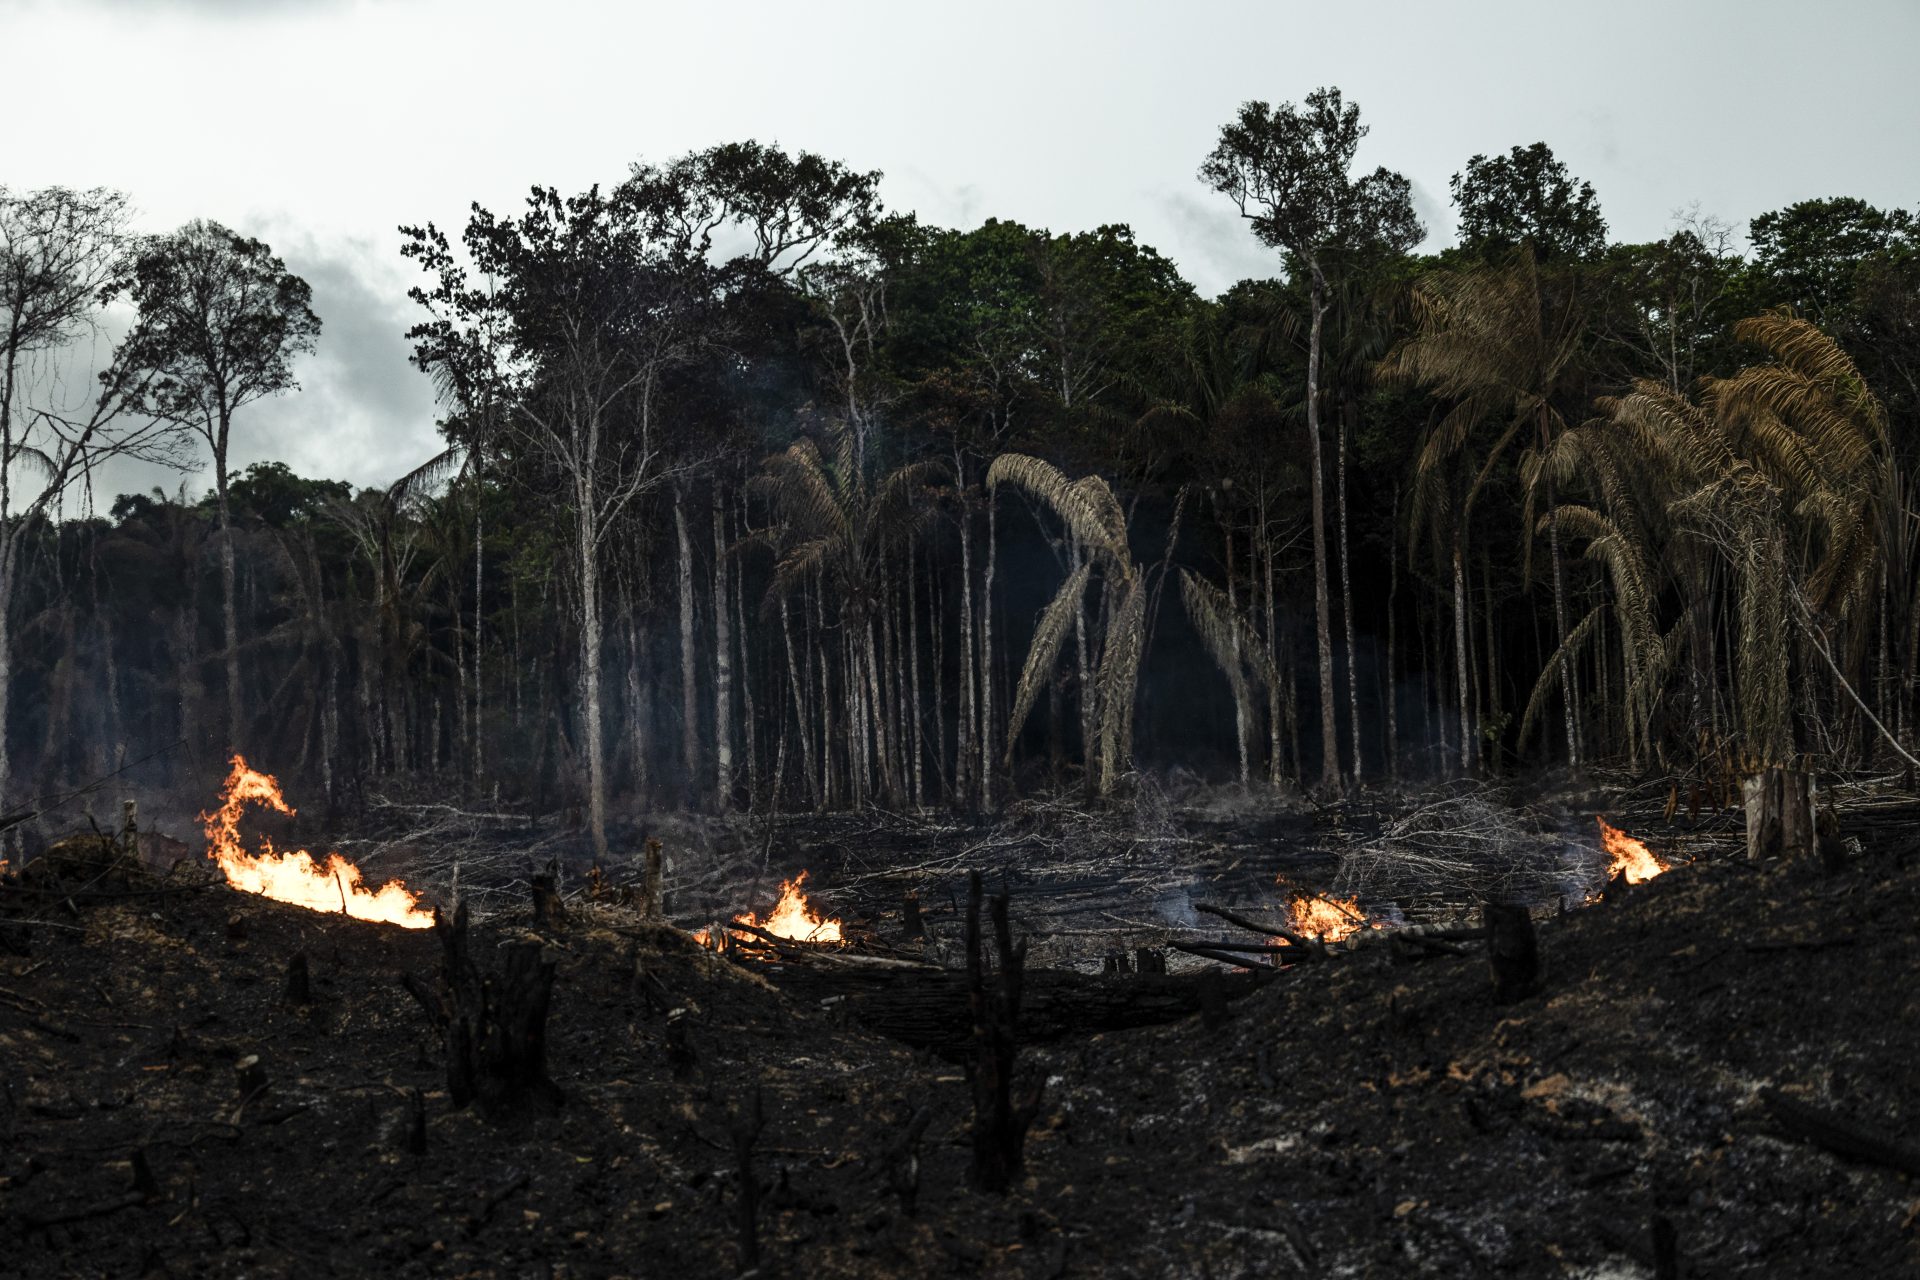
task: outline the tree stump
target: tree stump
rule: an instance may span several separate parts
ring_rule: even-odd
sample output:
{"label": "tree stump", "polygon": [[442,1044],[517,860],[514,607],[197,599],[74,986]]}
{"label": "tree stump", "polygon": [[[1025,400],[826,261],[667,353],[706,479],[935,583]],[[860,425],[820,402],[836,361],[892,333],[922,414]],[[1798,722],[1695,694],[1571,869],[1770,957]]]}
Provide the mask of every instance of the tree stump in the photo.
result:
{"label": "tree stump", "polygon": [[1013,1095],[1013,1075],[1027,943],[1012,944],[1006,894],[995,895],[990,906],[996,941],[996,970],[989,980],[980,921],[983,890],[979,872],[970,875],[966,925],[967,972],[973,1041],[972,1079],[974,1102],[972,1181],[980,1191],[1005,1192],[1024,1163],[1024,1138],[1037,1111],[1044,1082],[1034,1087],[1017,1103]]}
{"label": "tree stump", "polygon": [[1812,862],[1819,852],[1815,821],[1812,779],[1806,772],[1770,765],[1742,781],[1748,856],[1754,862],[1782,861],[1790,865]]}
{"label": "tree stump", "polygon": [[1490,902],[1483,903],[1483,923],[1488,933],[1488,952],[1494,987],[1494,1003],[1511,1003],[1532,994],[1538,987],[1542,972],[1538,938],[1529,909],[1523,904]]}
{"label": "tree stump", "polygon": [[434,989],[408,974],[402,981],[443,1031],[450,1102],[457,1110],[477,1101],[485,1112],[498,1116],[528,1109],[548,1110],[564,1101],[561,1089],[547,1076],[545,1028],[556,967],[535,944],[519,943],[502,946],[503,972],[482,975],[469,952],[467,907],[464,902],[457,906],[451,923],[436,911],[434,930],[443,947],[441,978]]}
{"label": "tree stump", "polygon": [[542,873],[530,877],[530,884],[534,921],[538,925],[550,928],[563,927],[566,921],[566,911],[558,889],[559,873],[558,861],[556,857],[547,863]]}
{"label": "tree stump", "polygon": [[663,847],[660,839],[649,837],[645,842],[643,852],[643,876],[641,894],[641,909],[644,917],[651,920],[661,918],[664,909],[662,885],[663,875]]}

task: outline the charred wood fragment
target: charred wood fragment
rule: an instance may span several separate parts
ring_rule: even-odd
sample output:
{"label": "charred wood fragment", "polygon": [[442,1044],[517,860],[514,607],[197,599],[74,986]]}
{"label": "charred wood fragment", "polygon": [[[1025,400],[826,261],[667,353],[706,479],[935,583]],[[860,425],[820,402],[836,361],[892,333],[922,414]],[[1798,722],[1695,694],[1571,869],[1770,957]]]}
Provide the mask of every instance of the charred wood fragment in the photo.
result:
{"label": "charred wood fragment", "polygon": [[761,1087],[757,1083],[752,1086],[742,1104],[735,1108],[730,1118],[729,1128],[738,1179],[737,1226],[741,1268],[749,1271],[759,1265],[760,1253],[757,1226],[757,1214],[760,1190],[753,1163],[754,1150],[765,1124]]}
{"label": "charred wood fragment", "polygon": [[562,1090],[546,1075],[546,1025],[555,970],[538,945],[521,943],[500,947],[503,964],[500,974],[482,974],[470,954],[467,905],[458,904],[451,922],[436,911],[434,930],[442,945],[442,967],[438,983],[433,988],[409,974],[401,980],[439,1026],[443,1034],[450,1101],[457,1110],[477,1101],[490,1114],[501,1115],[532,1107],[546,1109],[563,1102]]}
{"label": "charred wood fragment", "polygon": [[972,1180],[977,1189],[1003,1193],[1023,1166],[1025,1135],[1038,1109],[1044,1080],[1015,1099],[1013,1081],[1027,943],[1011,941],[1007,894],[994,895],[990,907],[996,944],[995,971],[989,979],[980,919],[983,888],[979,872],[970,874],[966,924],[967,975],[973,1040],[972,1077],[974,1104]]}
{"label": "charred wood fragment", "polygon": [[296,1005],[305,1005],[312,1002],[308,956],[303,952],[296,952],[288,961],[286,981],[286,998],[289,1003]]}
{"label": "charred wood fragment", "polygon": [[[784,991],[811,1002],[835,998],[851,1019],[902,1042],[959,1057],[972,1053],[968,976],[963,972],[897,962],[886,964],[785,965],[772,978]],[[1200,1011],[1202,975],[1195,973],[1120,978],[1038,968],[1024,973],[1017,1041],[1026,1044],[1176,1022]],[[1222,995],[1229,1001],[1248,996],[1279,977],[1281,971],[1254,963],[1251,968],[1216,974]],[[1232,966],[1248,966],[1249,959],[1223,952],[1207,957]]]}
{"label": "charred wood fragment", "polygon": [[565,925],[566,911],[558,890],[559,871],[557,858],[549,861],[542,872],[531,877],[530,882],[534,924],[557,929]]}
{"label": "charred wood fragment", "polygon": [[1213,904],[1194,904],[1195,910],[1224,920],[1235,925],[1266,936],[1282,938],[1288,943],[1303,950],[1303,958],[1310,958],[1324,953],[1324,948],[1309,938],[1281,927],[1258,922]]}
{"label": "charred wood fragment", "polygon": [[923,1106],[916,1110],[900,1134],[883,1152],[882,1163],[887,1186],[899,1200],[904,1213],[911,1216],[915,1209],[920,1179],[919,1147],[931,1119],[931,1109]]}
{"label": "charred wood fragment", "polygon": [[420,1156],[427,1152],[427,1127],[423,1096],[417,1087],[409,1090],[405,1148],[411,1155]]}
{"label": "charred wood fragment", "polygon": [[1826,1109],[1790,1096],[1772,1086],[1760,1090],[1760,1099],[1781,1126],[1791,1135],[1835,1153],[1920,1177],[1920,1150],[1883,1136],[1883,1130],[1858,1124]]}
{"label": "charred wood fragment", "polygon": [[643,875],[640,904],[643,915],[648,919],[659,919],[663,913],[664,907],[662,892],[663,870],[663,847],[660,839],[649,837],[645,842],[643,852]]}
{"label": "charred wood fragment", "polygon": [[1530,912],[1524,904],[1489,902],[1483,904],[1483,921],[1488,933],[1488,952],[1496,1003],[1508,1003],[1522,999],[1537,990],[1542,974],[1541,954],[1538,938]]}
{"label": "charred wood fragment", "polygon": [[924,939],[927,935],[924,917],[918,893],[908,889],[903,898],[903,928],[904,936],[909,939]]}
{"label": "charred wood fragment", "polygon": [[675,1079],[685,1080],[692,1073],[698,1063],[698,1056],[690,1034],[690,1017],[686,1008],[682,1007],[669,1011],[666,1021],[666,1045],[668,1064]]}

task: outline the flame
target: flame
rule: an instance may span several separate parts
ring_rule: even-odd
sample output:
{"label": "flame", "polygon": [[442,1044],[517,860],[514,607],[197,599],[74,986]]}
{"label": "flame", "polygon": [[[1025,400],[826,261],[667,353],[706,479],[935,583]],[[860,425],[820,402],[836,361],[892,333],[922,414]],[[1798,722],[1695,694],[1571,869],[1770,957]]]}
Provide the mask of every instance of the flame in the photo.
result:
{"label": "flame", "polygon": [[232,887],[321,912],[335,913],[412,928],[431,928],[434,918],[397,879],[373,889],[366,885],[359,868],[336,852],[320,863],[304,850],[279,852],[263,837],[259,854],[244,848],[237,827],[245,806],[258,803],[290,816],[296,812],[284,799],[275,778],[250,768],[237,753],[224,787],[220,809],[200,815],[208,841],[208,856],[218,863]]}
{"label": "flame", "polygon": [[[809,873],[803,870],[791,880],[783,881],[781,897],[764,919],[748,911],[734,916],[734,923],[748,925],[783,938],[812,942],[844,942],[842,923],[838,919],[823,918],[809,902],[801,888]],[[693,931],[692,937],[702,945],[719,950],[725,950],[728,932],[717,927]],[[744,940],[751,940],[750,935],[736,935]]]}
{"label": "flame", "polygon": [[1652,853],[1644,843],[1610,824],[1602,817],[1595,816],[1600,831],[1603,850],[1610,858],[1606,874],[1608,879],[1624,874],[1627,884],[1641,884],[1669,870],[1669,864]]}
{"label": "flame", "polygon": [[1342,898],[1316,894],[1291,887],[1286,876],[1276,876],[1276,884],[1289,889],[1288,911],[1293,932],[1326,943],[1338,942],[1365,929],[1379,927],[1360,906],[1357,898]]}

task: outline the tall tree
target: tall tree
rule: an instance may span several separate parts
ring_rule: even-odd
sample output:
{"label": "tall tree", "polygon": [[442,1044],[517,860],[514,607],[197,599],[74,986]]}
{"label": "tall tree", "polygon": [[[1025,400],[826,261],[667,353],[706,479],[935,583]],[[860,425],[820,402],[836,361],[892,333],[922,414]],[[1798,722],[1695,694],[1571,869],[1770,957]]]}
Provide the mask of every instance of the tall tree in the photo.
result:
{"label": "tall tree", "polygon": [[1317,641],[1322,729],[1322,785],[1334,792],[1341,784],[1330,611],[1320,393],[1323,324],[1329,307],[1330,280],[1355,253],[1377,248],[1404,253],[1423,239],[1424,231],[1413,212],[1407,179],[1382,167],[1356,179],[1350,172],[1358,144],[1369,130],[1360,124],[1358,104],[1345,103],[1338,88],[1322,88],[1307,96],[1304,106],[1247,101],[1234,121],[1222,127],[1217,146],[1200,167],[1200,180],[1229,197],[1263,243],[1290,254],[1296,272],[1306,273],[1310,303],[1306,406],[1310,450]]}
{"label": "tall tree", "polygon": [[103,300],[115,287],[126,244],[127,197],[101,188],[82,192],[57,187],[17,194],[0,185],[0,807],[3,803],[11,769],[6,730],[13,671],[10,623],[26,537],[56,512],[60,499],[87,469],[117,452],[168,461],[167,444],[152,424],[122,416],[145,389],[139,377],[115,366],[105,373],[92,403],[69,404],[60,378],[63,350],[96,329]]}
{"label": "tall tree", "polygon": [[234,415],[250,402],[298,388],[293,373],[293,357],[313,350],[322,323],[310,308],[311,289],[263,243],[209,221],[195,220],[173,234],[147,239],[136,252],[127,289],[139,317],[119,352],[117,378],[144,379],[142,404],[151,414],[197,433],[211,449],[220,532],[228,750],[242,748],[244,719],[235,582],[235,550],[229,507],[229,441]]}
{"label": "tall tree", "polygon": [[1491,259],[1528,245],[1538,260],[1549,261],[1594,257],[1605,251],[1607,228],[1590,182],[1576,182],[1544,141],[1524,147],[1515,146],[1504,156],[1474,155],[1450,181],[1453,202],[1459,210],[1459,239],[1462,246]]}

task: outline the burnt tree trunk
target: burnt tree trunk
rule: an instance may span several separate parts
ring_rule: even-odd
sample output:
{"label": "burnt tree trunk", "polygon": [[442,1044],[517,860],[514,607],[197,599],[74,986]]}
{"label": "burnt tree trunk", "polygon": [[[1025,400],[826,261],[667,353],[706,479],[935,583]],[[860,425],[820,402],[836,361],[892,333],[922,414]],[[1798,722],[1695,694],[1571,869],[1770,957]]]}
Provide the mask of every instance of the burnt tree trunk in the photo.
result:
{"label": "burnt tree trunk", "polygon": [[1034,1086],[1018,1103],[1014,1100],[1012,1075],[1018,1048],[1016,1034],[1027,945],[1024,940],[1016,947],[1011,941],[1007,894],[994,895],[990,909],[996,937],[996,969],[989,981],[980,924],[983,889],[978,871],[971,874],[966,922],[967,973],[974,1051],[971,1069],[974,1103],[972,1180],[977,1189],[1004,1193],[1024,1163],[1024,1138],[1037,1110],[1043,1084]]}
{"label": "burnt tree trunk", "polygon": [[1748,855],[1753,862],[1780,860],[1790,863],[1810,862],[1819,851],[1814,819],[1812,780],[1807,773],[1780,767],[1768,767],[1742,780]]}
{"label": "burnt tree trunk", "polygon": [[438,984],[432,988],[409,974],[402,981],[443,1031],[449,1096],[456,1110],[477,1102],[487,1114],[498,1116],[529,1110],[549,1110],[564,1101],[562,1091],[546,1074],[546,1026],[555,967],[536,944],[518,943],[501,946],[502,972],[482,974],[470,953],[467,906],[461,902],[450,921],[436,912],[434,931],[442,945],[442,967]]}

